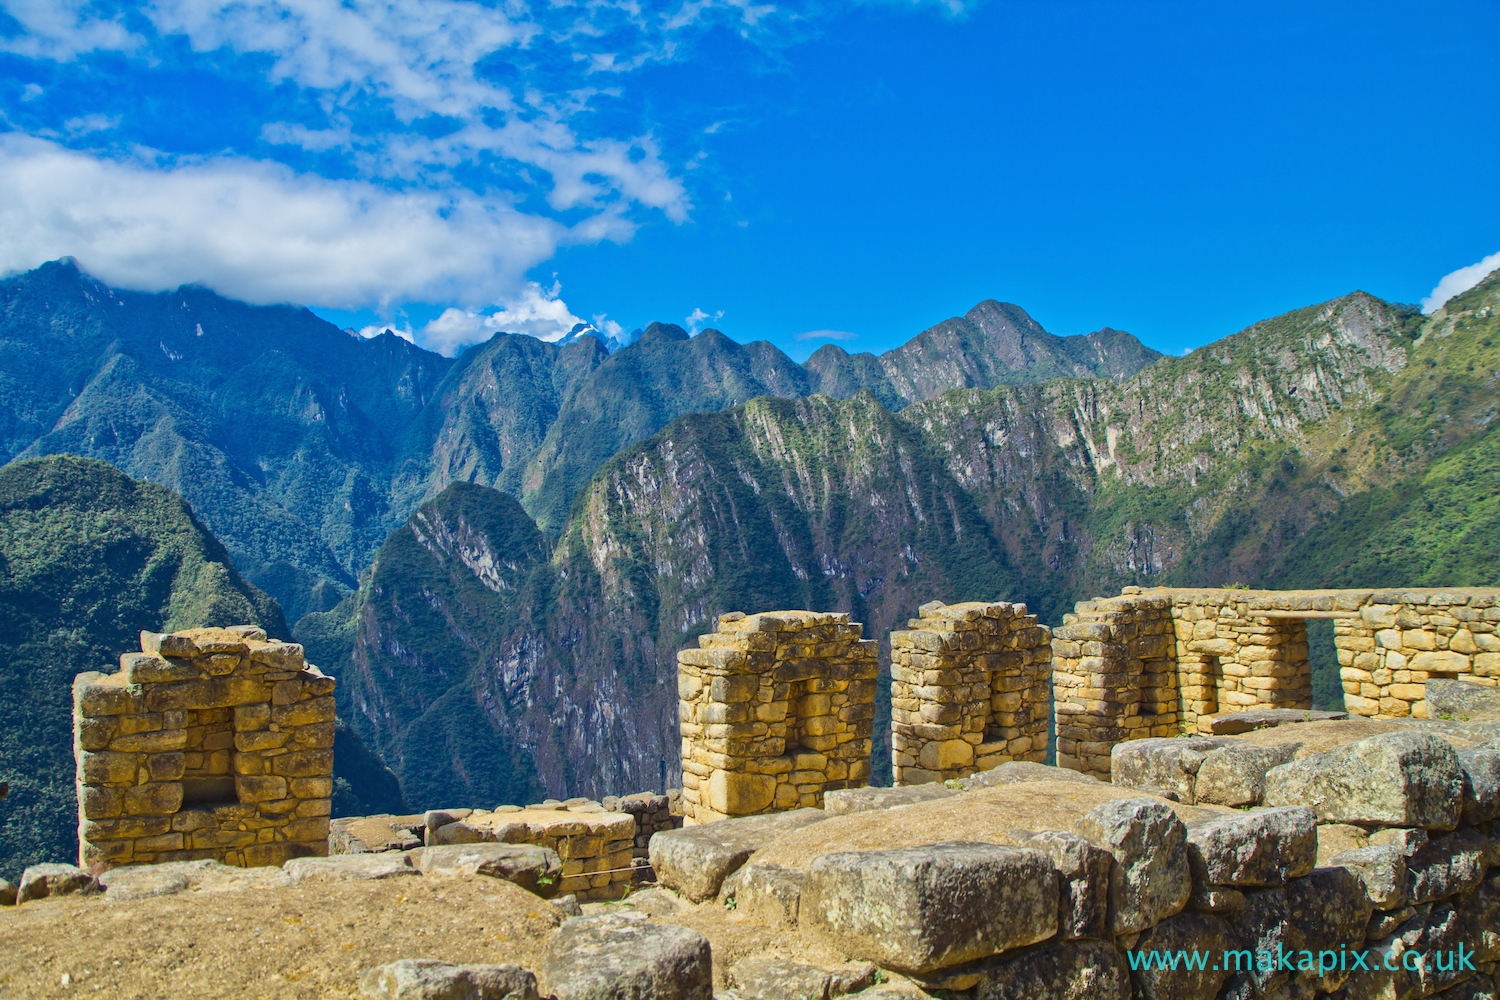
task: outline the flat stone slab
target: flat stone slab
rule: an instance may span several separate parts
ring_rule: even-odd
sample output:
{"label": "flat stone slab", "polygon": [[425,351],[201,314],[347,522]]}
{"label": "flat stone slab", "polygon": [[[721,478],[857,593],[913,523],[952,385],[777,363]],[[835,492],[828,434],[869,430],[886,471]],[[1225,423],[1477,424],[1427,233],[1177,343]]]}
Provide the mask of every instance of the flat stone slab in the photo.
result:
{"label": "flat stone slab", "polygon": [[1197,774],[1211,752],[1233,745],[1235,741],[1226,737],[1192,736],[1188,737],[1137,739],[1116,744],[1111,751],[1111,782],[1117,786],[1139,788],[1160,789],[1175,793],[1178,800],[1190,804],[1196,801],[1195,790]]}
{"label": "flat stone slab", "polygon": [[528,844],[476,843],[472,844],[427,847],[410,852],[411,865],[425,875],[439,875],[463,877],[492,877],[511,882],[547,899],[555,895],[560,884],[562,864],[557,851]]}
{"label": "flat stone slab", "polygon": [[1423,827],[1431,829],[1451,829],[1458,824],[1463,804],[1463,769],[1455,748],[1436,736],[1403,732],[1369,738],[1274,768],[1266,776],[1265,802],[1269,805],[1307,805],[1317,813],[1320,822],[1396,827]]}
{"label": "flat stone slab", "polygon": [[369,880],[421,875],[405,853],[385,853],[336,855],[325,858],[298,858],[287,861],[283,868],[294,884],[313,882]]}
{"label": "flat stone slab", "polygon": [[827,819],[829,814],[817,809],[799,809],[787,812],[731,819],[655,833],[650,840],[650,861],[660,883],[675,890],[695,902],[703,902],[717,895],[725,878],[740,867],[761,847],[784,835]]}
{"label": "flat stone slab", "polygon": [[1288,724],[1321,721],[1345,720],[1349,718],[1349,713],[1314,710],[1288,709],[1259,709],[1248,711],[1216,714],[1201,717],[1198,722],[1199,730],[1210,735],[1233,735]]}
{"label": "flat stone slab", "polygon": [[118,902],[190,891],[211,892],[282,888],[292,884],[292,879],[283,869],[274,867],[244,868],[229,866],[213,860],[190,861],[120,867],[104,872],[98,879],[106,891],[106,900]]}
{"label": "flat stone slab", "polygon": [[833,816],[872,811],[925,802],[952,796],[958,792],[941,784],[930,783],[901,787],[869,787],[827,791],[824,796],[824,811]]}
{"label": "flat stone slab", "polygon": [[421,846],[424,839],[414,831],[425,828],[424,815],[402,815],[380,814],[370,816],[333,819],[330,825],[330,844],[332,854],[349,854],[406,850]]}
{"label": "flat stone slab", "polygon": [[403,959],[367,970],[359,981],[362,994],[380,1000],[538,1000],[535,976],[529,971],[516,965],[459,965],[439,961]]}
{"label": "flat stone slab", "polygon": [[1488,686],[1457,680],[1433,679],[1426,682],[1425,689],[1429,717],[1440,718],[1446,715],[1457,718],[1488,713],[1500,713],[1500,687]]}
{"label": "flat stone slab", "polygon": [[955,782],[962,790],[967,790],[1041,781],[1062,781],[1101,784],[1094,776],[1069,769],[1031,762],[1015,761],[1001,764],[994,768],[971,775]]}
{"label": "flat stone slab", "polygon": [[825,942],[849,956],[903,972],[925,974],[1044,940],[1056,934],[1059,916],[1058,876],[1049,857],[1041,851],[976,843],[947,843],[884,851],[836,853],[813,859],[802,892],[799,923],[803,933]]}
{"label": "flat stone slab", "polygon": [[712,973],[709,940],[690,928],[624,915],[606,914],[573,918],[564,922],[549,942],[538,970],[546,990],[558,1000],[712,1000]]}
{"label": "flat stone slab", "polygon": [[98,892],[98,882],[90,873],[73,865],[45,863],[31,866],[23,870],[17,893],[16,902],[21,903],[65,895]]}

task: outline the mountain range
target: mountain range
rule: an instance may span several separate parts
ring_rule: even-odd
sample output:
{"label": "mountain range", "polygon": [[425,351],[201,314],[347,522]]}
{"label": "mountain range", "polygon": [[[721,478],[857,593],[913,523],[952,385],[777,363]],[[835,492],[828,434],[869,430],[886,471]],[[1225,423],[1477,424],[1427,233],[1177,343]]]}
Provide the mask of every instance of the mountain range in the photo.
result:
{"label": "mountain range", "polygon": [[[1430,315],[1359,292],[1264,321],[1179,358],[1160,356],[1118,330],[1054,338],[1017,307],[988,301],[879,357],[825,346],[800,366],[774,347],[656,323],[613,352],[591,335],[561,346],[503,333],[449,361],[390,335],[359,341],[299,309],[245,307],[198,288],[151,296],[106,289],[63,261],[0,283],[0,395],[23,404],[3,430],[7,458],[76,450],[180,491],[249,580],[280,600],[313,661],[338,674],[341,716],[395,773],[412,808],[654,788],[676,777],[675,653],[724,611],[803,606],[851,612],[876,639],[930,599],[1021,599],[1054,624],[1072,601],[1130,584],[1348,586],[1493,584],[1500,542],[1498,275]],[[58,359],[74,343],[93,353]]]}
{"label": "mountain range", "polygon": [[471,482],[512,493],[550,537],[559,536],[573,502],[599,464],[686,413],[722,409],[758,396],[850,395],[866,387],[894,406],[951,389],[1033,381],[1060,373],[1127,375],[1158,357],[1129,335],[1107,330],[1084,337],[1053,337],[1016,307],[987,302],[878,358],[825,348],[802,366],[765,341],[742,345],[711,329],[691,338],[679,327],[656,323],[614,354],[597,336],[579,335],[560,347],[525,335],[500,334],[452,359],[419,348],[389,332],[365,341],[301,308],[247,306],[195,286],[151,295],[108,288],[65,259],[0,281],[0,462],[62,452],[94,457],[179,492],[227,548],[245,577],[278,599],[292,622],[309,610],[326,610],[352,590],[382,541],[420,504],[452,482]]}

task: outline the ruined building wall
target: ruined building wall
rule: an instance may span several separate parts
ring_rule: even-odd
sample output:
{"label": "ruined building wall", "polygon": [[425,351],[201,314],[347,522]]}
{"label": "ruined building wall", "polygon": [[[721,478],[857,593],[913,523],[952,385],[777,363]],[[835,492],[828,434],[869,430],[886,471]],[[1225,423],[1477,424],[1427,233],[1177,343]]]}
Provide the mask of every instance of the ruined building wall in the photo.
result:
{"label": "ruined building wall", "polygon": [[1310,619],[1332,619],[1347,711],[1358,716],[1426,717],[1424,686],[1428,679],[1457,679],[1494,686],[1500,678],[1500,610],[1495,589],[1371,591],[1367,590],[1265,591],[1126,587],[1119,597],[1080,602],[1053,635],[1053,674],[1059,765],[1108,778],[1111,747],[1125,740],[1196,732],[1207,715],[1260,709],[1311,709],[1312,686],[1306,624]]}
{"label": "ruined building wall", "polygon": [[919,608],[919,618],[909,620],[907,631],[892,631],[892,747],[894,782],[897,786],[950,780],[1016,760],[1043,762],[1046,756],[1051,632],[1022,604],[973,602],[951,605],[933,602]]}
{"label": "ruined building wall", "polygon": [[688,824],[807,806],[821,807],[824,790],[863,786],[868,782],[877,672],[877,642],[862,639],[862,626],[843,614],[781,611],[749,615],[731,613],[719,617],[716,631],[699,637],[699,646],[678,653],[683,776],[683,812]]}
{"label": "ruined building wall", "polygon": [[142,632],[142,652],[124,654],[117,674],[86,672],[74,679],[74,720],[81,866],[87,867],[207,859],[240,866],[279,865],[293,857],[327,854],[332,784],[335,681],[305,662],[301,645],[269,640],[257,626],[196,630],[164,635]]}

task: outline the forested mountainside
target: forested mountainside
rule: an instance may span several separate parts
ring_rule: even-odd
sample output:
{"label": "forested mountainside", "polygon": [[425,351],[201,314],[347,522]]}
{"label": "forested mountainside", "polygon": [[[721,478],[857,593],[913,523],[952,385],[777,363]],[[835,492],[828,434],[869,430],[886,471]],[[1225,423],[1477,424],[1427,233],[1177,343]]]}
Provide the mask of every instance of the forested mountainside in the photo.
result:
{"label": "forested mountainside", "polygon": [[104,462],[68,457],[16,462],[0,469],[0,731],[0,776],[11,784],[11,794],[0,803],[0,877],[14,880],[27,862],[72,860],[77,854],[71,692],[74,674],[87,670],[115,670],[120,652],[139,648],[139,631],[244,623],[260,624],[270,634],[288,638],[290,632],[276,603],[238,576],[222,546],[198,523],[182,499],[160,485],[135,482]]}
{"label": "forested mountainside", "polygon": [[[27,863],[73,860],[77,853],[72,720],[72,678],[81,671],[116,671],[120,653],[139,649],[139,632],[251,623],[260,625],[273,637],[290,638],[291,631],[275,601],[240,577],[223,546],[200,524],[182,498],[158,484],[136,482],[105,462],[68,456],[13,462],[0,470],[0,778],[11,784],[11,794],[0,803],[0,877],[14,881]],[[342,722],[335,739],[335,811],[340,816],[402,807],[399,787],[393,775]]]}
{"label": "forested mountainside", "polygon": [[985,303],[879,358],[825,351],[804,367],[768,343],[739,344],[713,330],[690,338],[681,328],[659,324],[613,355],[591,335],[561,346],[504,333],[450,361],[389,334],[367,340],[352,337],[301,308],[247,306],[194,286],[156,295],[113,290],[61,260],[0,282],[0,461],[65,452],[94,457],[179,492],[226,547],[247,578],[279,600],[291,619],[331,607],[348,594],[388,534],[452,481],[494,486],[516,497],[549,536],[560,536],[574,501],[600,463],[687,413],[721,410],[757,396],[849,395],[869,387],[894,407],[953,388],[1029,382],[1058,373],[1129,375],[1158,356],[1128,335],[1109,330],[1083,337],[1053,338],[1016,307]]}
{"label": "forested mountainside", "polygon": [[[501,494],[472,490],[428,503],[381,551],[371,581],[340,609],[304,620],[298,636],[320,637],[346,677],[350,717],[400,772],[419,747],[442,746],[456,774],[497,766],[444,728],[453,717],[468,735],[480,718],[511,749],[497,781],[518,782],[530,767],[549,794],[593,794],[655,784],[662,761],[676,765],[675,653],[723,611],[802,606],[849,611],[878,639],[926,600],[1021,599],[1054,623],[1073,601],[1128,584],[1301,586],[1474,585],[1495,583],[1500,557],[1500,449],[1492,427],[1500,406],[1500,275],[1427,317],[1360,293],[1263,322],[1182,358],[1164,359],[1126,379],[1087,378],[946,393],[892,413],[867,391],[849,398],[756,399],[721,412],[687,415],[611,459],[593,476],[549,555]],[[459,800],[473,784],[432,785],[422,778],[423,805]],[[438,537],[468,538],[466,558],[444,556]],[[506,586],[484,584],[481,569],[509,561]],[[476,511],[486,509],[499,529],[484,529]]]}

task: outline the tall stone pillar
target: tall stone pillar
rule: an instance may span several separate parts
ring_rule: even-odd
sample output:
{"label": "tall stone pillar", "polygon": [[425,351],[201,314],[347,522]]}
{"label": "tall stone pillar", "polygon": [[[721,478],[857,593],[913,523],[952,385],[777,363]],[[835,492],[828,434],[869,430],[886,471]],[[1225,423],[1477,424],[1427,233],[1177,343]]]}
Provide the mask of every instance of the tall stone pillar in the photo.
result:
{"label": "tall stone pillar", "polygon": [[804,807],[821,807],[825,790],[864,786],[869,780],[878,644],[862,638],[862,625],[849,622],[849,615],[803,611],[774,611],[746,616],[737,612],[720,616],[716,631],[699,637],[699,647],[678,652],[684,819],[689,824]]}
{"label": "tall stone pillar", "polygon": [[1016,760],[1043,762],[1046,754],[1051,631],[1021,604],[973,602],[951,605],[933,602],[919,608],[919,618],[909,620],[907,631],[892,631],[892,744],[894,779],[897,786],[950,780]]}

